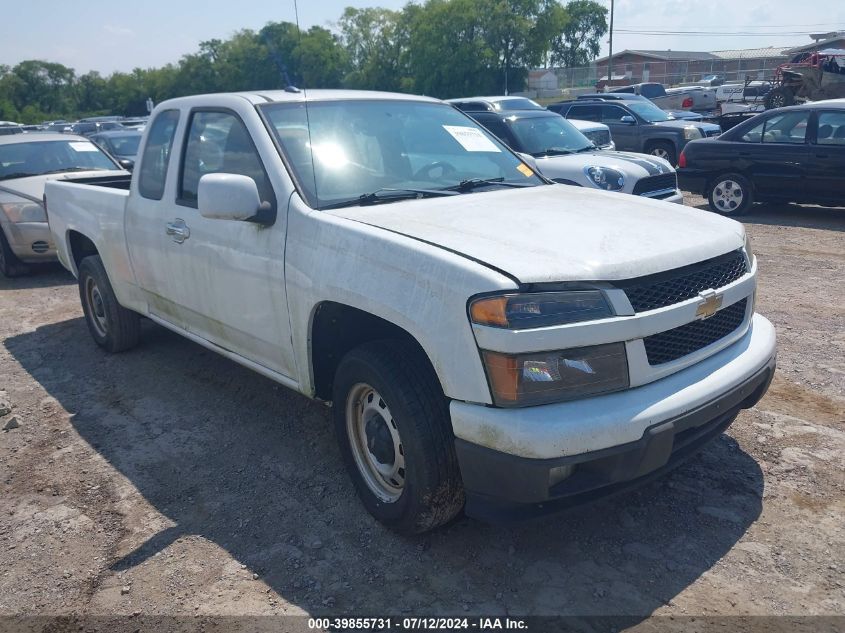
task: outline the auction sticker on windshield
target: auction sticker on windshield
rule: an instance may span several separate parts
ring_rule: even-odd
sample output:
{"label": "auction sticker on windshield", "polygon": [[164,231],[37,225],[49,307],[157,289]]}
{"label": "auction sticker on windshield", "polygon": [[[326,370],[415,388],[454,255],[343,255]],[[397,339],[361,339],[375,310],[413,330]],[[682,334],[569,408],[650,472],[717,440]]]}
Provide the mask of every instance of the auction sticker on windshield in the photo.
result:
{"label": "auction sticker on windshield", "polygon": [[475,152],[500,152],[501,150],[487,137],[477,128],[465,126],[457,126],[443,125],[443,127],[466,151]]}
{"label": "auction sticker on windshield", "polygon": [[81,152],[96,152],[99,150],[92,143],[88,142],[71,142],[70,146],[74,151]]}

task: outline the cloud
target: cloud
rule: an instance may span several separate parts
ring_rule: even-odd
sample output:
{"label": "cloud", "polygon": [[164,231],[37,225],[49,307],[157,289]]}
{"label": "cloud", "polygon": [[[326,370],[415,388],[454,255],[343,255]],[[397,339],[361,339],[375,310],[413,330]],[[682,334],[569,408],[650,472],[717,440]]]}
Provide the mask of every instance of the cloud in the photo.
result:
{"label": "cloud", "polygon": [[131,29],[127,27],[118,26],[109,24],[104,24],[103,29],[107,34],[123,37],[135,37],[135,32]]}

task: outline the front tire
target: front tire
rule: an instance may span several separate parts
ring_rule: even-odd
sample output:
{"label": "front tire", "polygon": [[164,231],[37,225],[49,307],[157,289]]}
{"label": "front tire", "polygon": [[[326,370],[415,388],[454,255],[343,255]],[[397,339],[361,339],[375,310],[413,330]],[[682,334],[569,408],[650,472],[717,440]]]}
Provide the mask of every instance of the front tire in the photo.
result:
{"label": "front tire", "polygon": [[8,278],[18,277],[29,273],[29,267],[22,263],[13,252],[2,229],[0,229],[0,274]]}
{"label": "front tire", "polygon": [[677,154],[675,146],[671,143],[663,141],[650,144],[646,152],[649,154],[666,160],[674,167],[677,163]]}
{"label": "front tire", "polygon": [[85,317],[90,332],[96,343],[107,351],[115,353],[127,350],[137,345],[140,335],[140,318],[138,314],[121,306],[118,302],[100,257],[96,255],[84,258],[78,268],[79,291]]}
{"label": "front tire", "polygon": [[710,208],[717,213],[728,216],[738,216],[746,213],[753,203],[753,191],[750,183],[742,174],[730,173],[718,176],[710,185],[707,194]]}
{"label": "front tire", "polygon": [[418,534],[445,524],[457,515],[463,507],[464,493],[455,451],[447,400],[432,369],[419,349],[405,341],[385,340],[367,343],[349,352],[341,361],[335,376],[333,391],[334,424],[341,452],[358,494],[366,509],[379,521],[401,534]]}

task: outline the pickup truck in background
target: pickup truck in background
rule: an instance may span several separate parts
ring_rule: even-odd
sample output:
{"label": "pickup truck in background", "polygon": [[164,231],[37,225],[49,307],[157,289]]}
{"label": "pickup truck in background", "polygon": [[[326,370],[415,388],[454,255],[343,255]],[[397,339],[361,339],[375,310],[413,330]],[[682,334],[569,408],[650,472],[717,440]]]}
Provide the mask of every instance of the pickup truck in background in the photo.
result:
{"label": "pickup truck in background", "polygon": [[615,93],[627,93],[639,95],[648,99],[664,110],[690,110],[698,112],[710,112],[715,110],[717,106],[715,91],[711,88],[691,87],[666,88],[660,83],[650,82],[615,88],[608,92]]}
{"label": "pickup truck in background", "polygon": [[379,520],[402,533],[419,533],[449,522],[463,507],[469,515],[492,521],[539,514],[634,486],[673,467],[718,434],[765,393],[775,368],[775,334],[771,323],[754,312],[757,266],[741,223],[671,203],[550,183],[469,117],[441,101],[412,95],[309,90],[191,96],[163,102],[152,112],[129,190],[49,181],[46,206],[60,261],[77,277],[86,323],[95,343],[114,353],[139,343],[141,315],[309,397],[331,403],[339,447],[363,505]]}

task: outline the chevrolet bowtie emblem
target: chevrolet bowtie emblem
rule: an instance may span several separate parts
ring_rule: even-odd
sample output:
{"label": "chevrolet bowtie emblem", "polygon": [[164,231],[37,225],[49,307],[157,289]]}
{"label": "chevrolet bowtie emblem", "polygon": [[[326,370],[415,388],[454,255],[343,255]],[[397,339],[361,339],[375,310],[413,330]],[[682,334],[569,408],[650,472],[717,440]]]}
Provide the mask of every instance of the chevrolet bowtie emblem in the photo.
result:
{"label": "chevrolet bowtie emblem", "polygon": [[702,319],[706,319],[712,316],[721,308],[723,301],[723,295],[718,294],[712,290],[699,293],[699,297],[703,300],[697,307],[696,316]]}

